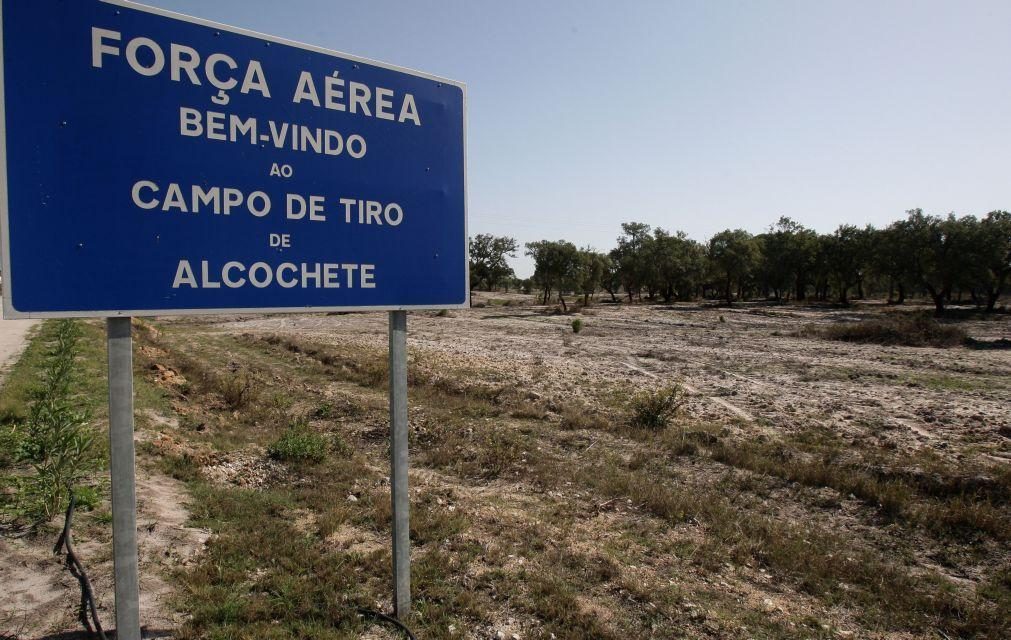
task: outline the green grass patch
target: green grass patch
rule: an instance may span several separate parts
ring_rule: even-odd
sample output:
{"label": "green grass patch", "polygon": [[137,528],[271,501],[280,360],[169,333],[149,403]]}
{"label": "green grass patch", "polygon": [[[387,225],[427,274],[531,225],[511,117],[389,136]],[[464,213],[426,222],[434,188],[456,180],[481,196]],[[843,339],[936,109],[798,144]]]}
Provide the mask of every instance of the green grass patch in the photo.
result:
{"label": "green grass patch", "polygon": [[329,444],[326,437],[313,431],[305,422],[297,422],[292,425],[276,440],[268,446],[268,453],[272,458],[282,461],[305,462],[318,463],[325,459],[329,450]]}

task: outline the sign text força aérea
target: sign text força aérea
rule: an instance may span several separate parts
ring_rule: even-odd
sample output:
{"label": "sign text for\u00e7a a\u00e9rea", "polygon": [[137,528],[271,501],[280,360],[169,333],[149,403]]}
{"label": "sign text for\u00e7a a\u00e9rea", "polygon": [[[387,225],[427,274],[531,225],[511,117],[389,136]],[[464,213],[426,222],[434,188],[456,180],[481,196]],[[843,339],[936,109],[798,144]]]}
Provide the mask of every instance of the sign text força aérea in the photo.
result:
{"label": "sign text for\u00e7a a\u00e9rea", "polygon": [[5,209],[5,316],[152,314],[249,310],[427,308],[464,305],[467,299],[463,89],[458,83],[122,2],[43,0],[31,3],[3,0],[5,157],[8,200]]}

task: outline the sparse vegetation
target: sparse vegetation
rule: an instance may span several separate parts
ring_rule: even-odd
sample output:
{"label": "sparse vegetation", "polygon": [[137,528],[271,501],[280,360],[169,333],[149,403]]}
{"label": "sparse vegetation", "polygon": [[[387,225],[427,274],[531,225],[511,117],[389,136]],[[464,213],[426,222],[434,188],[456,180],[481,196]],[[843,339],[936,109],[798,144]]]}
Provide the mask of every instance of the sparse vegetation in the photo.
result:
{"label": "sparse vegetation", "polygon": [[[588,349],[549,348],[528,361],[511,359],[506,339],[473,358],[473,343],[462,342],[467,360],[412,344],[409,369],[412,472],[412,562],[415,613],[408,622],[420,637],[448,640],[469,635],[568,639],[668,637],[672,629],[700,637],[811,638],[882,636],[986,638],[1007,635],[1010,474],[973,450],[990,446],[990,403],[1007,388],[997,365],[965,356],[927,369],[917,349],[872,349],[797,339],[781,307],[737,311],[731,333],[718,329],[719,310],[638,309],[622,327],[624,307],[601,308]],[[176,635],[182,639],[311,637],[329,640],[376,635],[354,610],[388,598],[390,574],[386,357],[373,322],[343,317],[319,332],[245,323],[249,334],[229,334],[216,323],[164,321],[138,332],[138,415],[155,406],[179,425],[157,423],[158,436],[138,445],[142,457],[187,485],[195,523],[214,532],[203,554],[174,576],[179,610],[190,616]],[[513,323],[507,341],[557,335],[561,319],[498,306],[472,315]],[[860,362],[808,363],[809,354],[781,349],[817,343],[836,354],[865,353]],[[446,325],[423,313],[418,321],[456,337],[472,317]],[[898,414],[928,432],[919,448],[910,446]],[[689,397],[678,384],[644,388],[655,379],[677,379],[683,372],[696,390]],[[883,390],[903,394],[902,412],[873,402]],[[231,382],[261,391],[229,403]],[[942,402],[973,409],[954,422]],[[713,348],[749,335],[747,349]],[[843,311],[806,312],[821,324]],[[783,359],[761,359],[774,327],[770,348]],[[831,393],[803,395],[820,384],[832,385]],[[681,344],[708,350],[704,361]]]}
{"label": "sparse vegetation", "polygon": [[948,348],[963,345],[967,342],[967,334],[959,327],[940,323],[927,315],[916,313],[890,313],[871,319],[855,322],[840,323],[823,327],[806,329],[801,333],[838,341],[921,347],[935,347]]}
{"label": "sparse vegetation", "polygon": [[584,325],[583,321],[578,318],[572,320],[571,326],[573,333],[578,334],[582,329]]}

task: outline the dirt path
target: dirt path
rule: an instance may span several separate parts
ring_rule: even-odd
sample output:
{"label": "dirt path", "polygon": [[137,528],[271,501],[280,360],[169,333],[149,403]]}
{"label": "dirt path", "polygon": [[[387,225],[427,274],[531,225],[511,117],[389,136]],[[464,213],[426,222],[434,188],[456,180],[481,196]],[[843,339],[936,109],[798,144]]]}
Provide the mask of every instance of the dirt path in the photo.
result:
{"label": "dirt path", "polygon": [[[180,482],[162,475],[143,472],[138,473],[138,536],[141,576],[141,608],[143,625],[155,635],[149,637],[171,637],[170,632],[182,622],[172,614],[167,598],[171,596],[172,588],[166,577],[173,568],[188,564],[201,549],[208,537],[208,532],[186,526],[188,515],[184,506],[185,489]],[[78,583],[62,565],[63,558],[52,553],[53,538],[38,538],[13,540],[0,538],[0,582],[4,585],[5,597],[0,609],[0,638],[45,638],[49,634],[64,634],[82,629],[76,617],[80,594]],[[108,531],[90,531],[75,532],[77,550],[93,582],[101,620],[107,630],[115,628],[111,551],[111,538]]]}
{"label": "dirt path", "polygon": [[[688,393],[696,395],[702,396],[707,400],[721,406],[735,416],[749,423],[753,423],[755,420],[754,416],[747,412],[721,398],[712,397],[701,394],[697,388],[686,383],[682,383],[682,385]],[[656,380],[661,380],[659,376],[631,362],[625,362],[624,365],[628,368]]]}
{"label": "dirt path", "polygon": [[[0,639],[53,638],[72,639],[81,627],[76,617],[80,596],[79,585],[63,565],[63,556],[55,556],[51,550],[63,517],[57,517],[38,534],[23,538],[0,538],[0,582],[5,596],[0,603]],[[148,637],[170,637],[170,631],[181,623],[168,601],[173,589],[168,577],[175,567],[188,564],[201,549],[209,536],[206,531],[187,526],[186,491],[181,482],[147,469],[138,469],[137,480],[138,512],[137,516],[141,574],[141,610]],[[93,583],[102,621],[107,630],[115,628],[110,529],[83,513],[75,518],[74,535],[78,553]],[[0,384],[20,357],[38,320],[9,320],[0,322]]]}
{"label": "dirt path", "polygon": [[29,319],[27,320],[6,320],[0,321],[0,384],[4,380],[9,369],[16,362],[26,346],[30,330],[40,322],[39,320]]}

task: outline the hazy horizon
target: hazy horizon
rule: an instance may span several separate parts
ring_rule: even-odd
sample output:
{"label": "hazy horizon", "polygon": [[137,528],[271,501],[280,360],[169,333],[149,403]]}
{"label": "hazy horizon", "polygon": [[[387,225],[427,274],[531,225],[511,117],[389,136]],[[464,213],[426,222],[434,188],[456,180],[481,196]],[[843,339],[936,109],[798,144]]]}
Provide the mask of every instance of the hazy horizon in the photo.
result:
{"label": "hazy horizon", "polygon": [[[375,3],[342,5],[316,0],[256,6],[244,1],[149,0],[148,4],[461,80],[468,85],[468,166],[470,234],[512,235],[522,242],[562,238],[605,251],[613,246],[622,222],[633,220],[687,233],[700,241],[725,228],[743,228],[757,234],[784,215],[824,233],[843,223],[884,225],[917,206],[929,213],[979,214],[1011,207],[1006,153],[1011,144],[1006,106],[1011,102],[1011,65],[1004,49],[1011,4],[999,2],[804,3],[800,2],[560,3]],[[513,262],[519,276],[530,275],[532,262],[521,255]]]}

